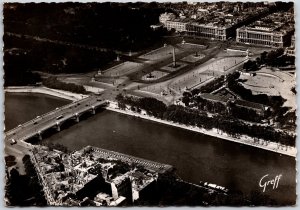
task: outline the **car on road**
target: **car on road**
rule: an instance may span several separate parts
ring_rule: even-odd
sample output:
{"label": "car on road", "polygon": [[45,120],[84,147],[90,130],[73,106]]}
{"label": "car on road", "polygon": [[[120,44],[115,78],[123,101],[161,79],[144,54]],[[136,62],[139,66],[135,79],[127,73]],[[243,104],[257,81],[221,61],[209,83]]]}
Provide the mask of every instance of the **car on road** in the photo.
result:
{"label": "car on road", "polygon": [[61,119],[65,116],[61,115],[57,117],[56,116],[56,120],[57,120]]}
{"label": "car on road", "polygon": [[16,140],[12,139],[10,141],[11,146],[12,145],[13,145],[17,143]]}
{"label": "car on road", "polygon": [[32,123],[35,125],[39,123],[37,122]]}

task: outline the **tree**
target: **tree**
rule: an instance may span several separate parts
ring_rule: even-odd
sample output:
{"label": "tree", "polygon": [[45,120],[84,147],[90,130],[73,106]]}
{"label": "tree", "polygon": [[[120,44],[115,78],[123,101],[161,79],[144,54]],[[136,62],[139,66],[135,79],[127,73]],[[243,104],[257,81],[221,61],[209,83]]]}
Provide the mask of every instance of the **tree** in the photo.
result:
{"label": "tree", "polygon": [[127,109],[126,108],[126,104],[122,102],[119,101],[118,103],[118,107],[123,110]]}
{"label": "tree", "polygon": [[267,53],[265,50],[262,54],[261,52],[260,60],[262,64],[265,64],[267,59]]}
{"label": "tree", "polygon": [[115,99],[119,102],[124,100],[124,98],[122,94],[120,92],[116,97]]}
{"label": "tree", "polygon": [[244,62],[243,68],[247,71],[254,71],[258,69],[256,61],[248,60],[245,64]]}
{"label": "tree", "polygon": [[86,92],[85,88],[81,85],[77,85],[72,83],[65,83],[58,80],[57,77],[52,76],[43,80],[43,84],[47,87],[55,89],[65,90],[68,91],[83,94],[87,93]]}

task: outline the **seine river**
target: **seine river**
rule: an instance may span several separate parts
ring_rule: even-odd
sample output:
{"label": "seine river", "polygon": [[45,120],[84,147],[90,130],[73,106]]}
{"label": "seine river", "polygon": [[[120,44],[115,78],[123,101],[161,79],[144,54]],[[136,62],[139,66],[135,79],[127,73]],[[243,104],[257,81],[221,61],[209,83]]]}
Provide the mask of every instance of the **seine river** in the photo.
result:
{"label": "seine river", "polygon": [[[296,197],[296,183],[295,185],[296,173],[295,166],[296,162],[294,158],[231,142],[189,131],[121,114],[106,110],[101,112],[94,116],[86,119],[81,122],[59,132],[44,140],[50,142],[63,144],[72,150],[80,149],[85,146],[91,145],[131,155],[164,163],[170,164],[176,167],[178,175],[185,180],[195,183],[202,181],[213,183],[235,190],[239,190],[245,194],[249,194],[253,191],[258,191],[273,198],[281,204],[290,204]],[[10,93],[5,95],[5,100],[6,118],[5,123],[7,130],[36,116],[67,103],[67,101],[48,96],[36,94],[14,94]],[[266,187],[266,191],[263,193],[259,183],[263,176],[268,175],[262,180],[262,184],[266,181],[273,179],[280,174],[282,175],[277,188],[273,189],[270,185]]]}

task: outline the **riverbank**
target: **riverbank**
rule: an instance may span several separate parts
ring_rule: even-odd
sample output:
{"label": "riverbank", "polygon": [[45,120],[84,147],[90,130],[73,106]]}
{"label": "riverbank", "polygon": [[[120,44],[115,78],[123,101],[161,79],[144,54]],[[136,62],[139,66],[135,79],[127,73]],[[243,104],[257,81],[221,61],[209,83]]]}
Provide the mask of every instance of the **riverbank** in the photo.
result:
{"label": "riverbank", "polygon": [[261,139],[256,143],[255,142],[254,138],[245,135],[241,135],[239,138],[235,138],[230,136],[226,133],[216,130],[218,129],[207,130],[194,126],[188,126],[181,124],[168,121],[149,116],[142,112],[141,114],[132,111],[127,109],[128,110],[123,110],[119,109],[117,103],[115,102],[110,102],[110,104],[107,108],[107,110],[118,112],[124,114],[133,116],[144,119],[153,121],[171,126],[172,126],[196,132],[215,137],[221,139],[246,145],[274,152],[280,154],[289,156],[294,157],[296,157],[297,153],[297,149],[294,147],[287,146],[276,144],[278,143],[271,142],[267,142]]}
{"label": "riverbank", "polygon": [[19,93],[37,93],[49,95],[65,99],[73,101],[75,101],[88,97],[88,95],[72,93],[72,92],[54,89],[51,89],[46,87],[40,86],[41,87],[29,86],[11,86],[9,87],[5,87],[4,92]]}
{"label": "riverbank", "polygon": [[[149,120],[168,125],[196,132],[226,140],[246,145],[266,150],[293,157],[296,157],[297,153],[297,148],[293,147],[281,145],[273,142],[267,142],[261,139],[255,141],[254,138],[245,135],[241,135],[239,138],[235,138],[223,132],[216,129],[208,130],[194,126],[189,126],[160,119],[150,116],[146,115],[146,113],[139,114],[128,109],[124,110],[119,109],[117,103],[110,101],[110,105],[106,109],[128,115],[134,116],[140,118]],[[60,90],[52,89],[44,87],[35,87],[25,86],[23,87],[9,87],[5,88],[5,92],[35,93],[47,94],[53,96],[69,100],[76,101],[83,98],[88,97],[88,95],[78,94]]]}

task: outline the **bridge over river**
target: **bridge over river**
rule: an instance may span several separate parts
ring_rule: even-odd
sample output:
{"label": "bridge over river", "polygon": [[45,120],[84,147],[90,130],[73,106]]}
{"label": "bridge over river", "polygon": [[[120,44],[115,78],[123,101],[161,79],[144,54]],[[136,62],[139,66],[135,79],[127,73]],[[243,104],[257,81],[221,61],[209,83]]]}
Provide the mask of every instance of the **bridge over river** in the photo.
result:
{"label": "bridge over river", "polygon": [[22,124],[15,128],[6,132],[5,135],[5,139],[6,143],[8,142],[13,143],[15,140],[17,143],[21,141],[25,141],[33,137],[38,137],[41,141],[43,132],[49,129],[54,128],[58,131],[60,131],[60,128],[63,123],[69,120],[74,120],[79,123],[80,119],[80,116],[85,113],[89,112],[95,114],[96,109],[100,107],[106,106],[108,102],[103,100],[99,97],[93,96],[88,97],[55,109],[43,115],[39,116],[34,119]]}

